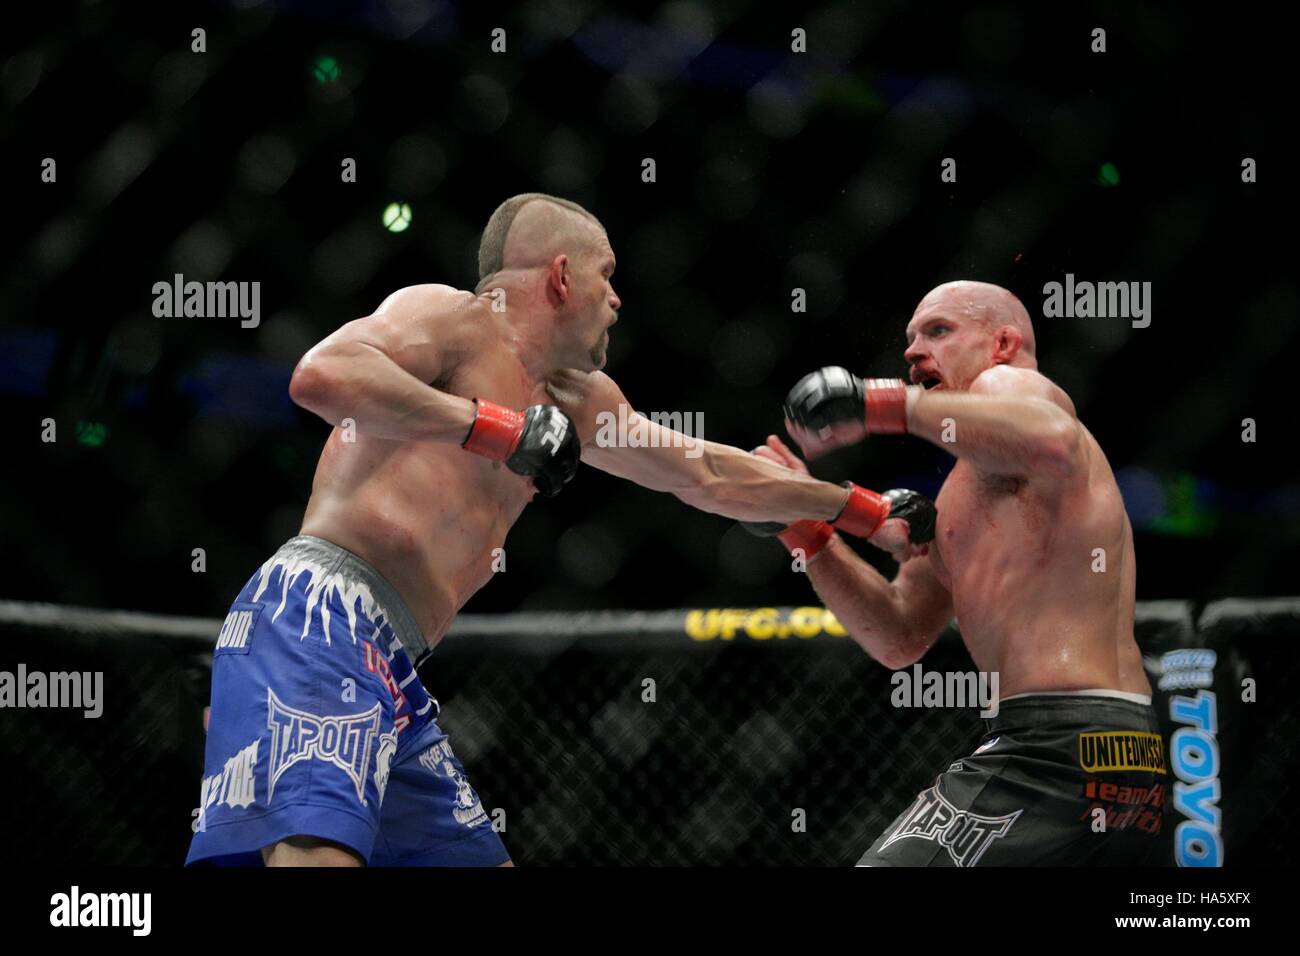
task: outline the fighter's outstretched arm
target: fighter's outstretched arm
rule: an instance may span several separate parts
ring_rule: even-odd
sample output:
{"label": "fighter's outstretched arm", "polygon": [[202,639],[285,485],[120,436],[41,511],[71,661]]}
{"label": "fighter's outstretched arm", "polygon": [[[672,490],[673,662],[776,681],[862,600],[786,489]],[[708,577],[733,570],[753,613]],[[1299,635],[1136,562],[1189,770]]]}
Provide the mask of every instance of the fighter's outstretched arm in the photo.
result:
{"label": "fighter's outstretched arm", "polygon": [[849,497],[848,489],[814,479],[791,476],[737,448],[706,440],[687,439],[692,447],[674,446],[673,430],[629,412],[629,420],[643,423],[659,447],[602,447],[594,443],[584,448],[583,460],[602,470],[653,490],[671,493],[693,507],[742,521],[791,523],[806,518],[833,520],[841,514]]}
{"label": "fighter's outstretched arm", "polygon": [[583,442],[582,460],[602,470],[657,491],[668,492],[696,508],[742,521],[790,524],[803,519],[842,520],[850,498],[860,499],[846,488],[801,475],[750,454],[738,448],[683,434],[634,412],[616,384],[605,374],[565,371],[549,382],[550,394],[574,421]]}

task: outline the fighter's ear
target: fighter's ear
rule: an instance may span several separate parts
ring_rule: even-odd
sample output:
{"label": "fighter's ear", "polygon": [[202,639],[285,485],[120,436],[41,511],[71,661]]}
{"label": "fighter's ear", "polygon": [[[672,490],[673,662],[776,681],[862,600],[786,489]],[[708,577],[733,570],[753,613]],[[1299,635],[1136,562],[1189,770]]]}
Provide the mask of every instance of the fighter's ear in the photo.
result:
{"label": "fighter's ear", "polygon": [[570,291],[570,283],[571,279],[568,268],[569,262],[567,255],[561,254],[554,257],[547,270],[547,284],[549,293],[562,302],[566,301]]}
{"label": "fighter's ear", "polygon": [[1023,342],[1023,337],[1020,331],[1012,325],[1003,325],[997,329],[994,335],[994,343],[993,360],[994,364],[1010,364],[1019,353]]}

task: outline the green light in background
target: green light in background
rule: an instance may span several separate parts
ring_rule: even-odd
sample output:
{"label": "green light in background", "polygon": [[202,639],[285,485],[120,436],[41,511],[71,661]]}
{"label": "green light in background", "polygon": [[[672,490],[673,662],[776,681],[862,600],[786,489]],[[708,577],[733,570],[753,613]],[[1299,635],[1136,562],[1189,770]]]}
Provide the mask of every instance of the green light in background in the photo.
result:
{"label": "green light in background", "polygon": [[1178,537],[1207,537],[1212,535],[1217,527],[1218,515],[1205,508],[1198,491],[1196,478],[1188,473],[1179,473],[1166,478],[1164,482],[1166,512],[1151,523],[1151,531]]}
{"label": "green light in background", "polygon": [[389,203],[383,213],[382,220],[385,228],[394,233],[405,231],[410,225],[412,218],[412,212],[408,203]]}
{"label": "green light in background", "polygon": [[86,447],[97,448],[102,446],[107,440],[109,436],[109,430],[105,424],[86,421],[78,421],[76,425],[76,434],[78,443]]}
{"label": "green light in background", "polygon": [[1113,163],[1107,162],[1102,164],[1099,170],[1097,180],[1098,184],[1104,187],[1117,186],[1120,181],[1120,176],[1117,168]]}
{"label": "green light in background", "polygon": [[819,86],[817,92],[821,100],[828,105],[852,112],[879,114],[885,111],[886,105],[882,96],[866,81],[855,76],[842,76],[825,80]]}
{"label": "green light in background", "polygon": [[317,82],[323,84],[337,81],[341,73],[339,62],[334,57],[326,55],[316,58],[312,68],[312,73]]}

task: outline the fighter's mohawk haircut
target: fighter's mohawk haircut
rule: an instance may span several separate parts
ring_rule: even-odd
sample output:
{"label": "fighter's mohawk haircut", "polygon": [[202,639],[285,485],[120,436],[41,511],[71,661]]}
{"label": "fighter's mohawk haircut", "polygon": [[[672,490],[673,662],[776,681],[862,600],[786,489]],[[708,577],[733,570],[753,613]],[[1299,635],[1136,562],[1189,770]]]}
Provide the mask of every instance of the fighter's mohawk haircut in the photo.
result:
{"label": "fighter's mohawk haircut", "polygon": [[575,202],[543,193],[534,192],[514,195],[499,205],[488,220],[480,241],[478,255],[478,285],[480,290],[485,280],[503,269],[504,248],[507,235],[520,209],[530,201],[539,200],[551,203],[579,214],[591,220],[603,229],[603,225],[591,212]]}

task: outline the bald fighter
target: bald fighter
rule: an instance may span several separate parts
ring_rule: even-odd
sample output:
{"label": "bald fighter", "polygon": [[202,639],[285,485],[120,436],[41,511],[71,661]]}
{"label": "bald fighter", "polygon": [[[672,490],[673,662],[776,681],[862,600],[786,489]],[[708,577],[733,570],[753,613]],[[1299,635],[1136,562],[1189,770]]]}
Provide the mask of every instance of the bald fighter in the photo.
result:
{"label": "bald fighter", "polygon": [[[874,434],[913,434],[956,456],[937,500],[937,531],[927,553],[905,559],[891,582],[834,538],[807,566],[811,584],[857,642],[886,668],[901,669],[920,659],[953,617],[979,670],[1000,675],[1001,704],[973,752],[959,754],[873,844],[859,865],[887,866],[1128,864],[1142,862],[1157,840],[1166,793],[1164,749],[1134,633],[1135,563],[1132,531],[1110,465],[1064,391],[1038,371],[1033,327],[1024,306],[1005,288],[967,281],[943,284],[925,296],[905,329],[911,386],[900,380],[861,379],[842,368],[825,368],[802,379],[786,398],[787,429],[809,458]],[[773,435],[758,454],[805,474],[802,462]]]}
{"label": "bald fighter", "polygon": [[730,447],[683,436],[631,412],[625,420],[649,439],[645,447],[606,447],[599,442],[598,415],[617,412],[627,399],[601,369],[620,301],[611,284],[616,261],[604,228],[586,209],[555,197],[525,193],[497,208],[482,234],[476,293],[433,284],[405,288],[389,296],[372,315],[350,322],[306,353],[289,383],[293,400],[334,426],[321,454],[301,530],[252,576],[229,611],[214,651],[211,715],[199,809],[187,862],[341,865],[506,865],[508,854],[436,720],[439,709],[418,678],[414,665],[437,644],[464,603],[489,580],[507,532],[537,492],[554,496],[573,475],[580,459],[703,509],[746,521],[822,520],[893,547],[899,523],[886,497],[814,480]]}

